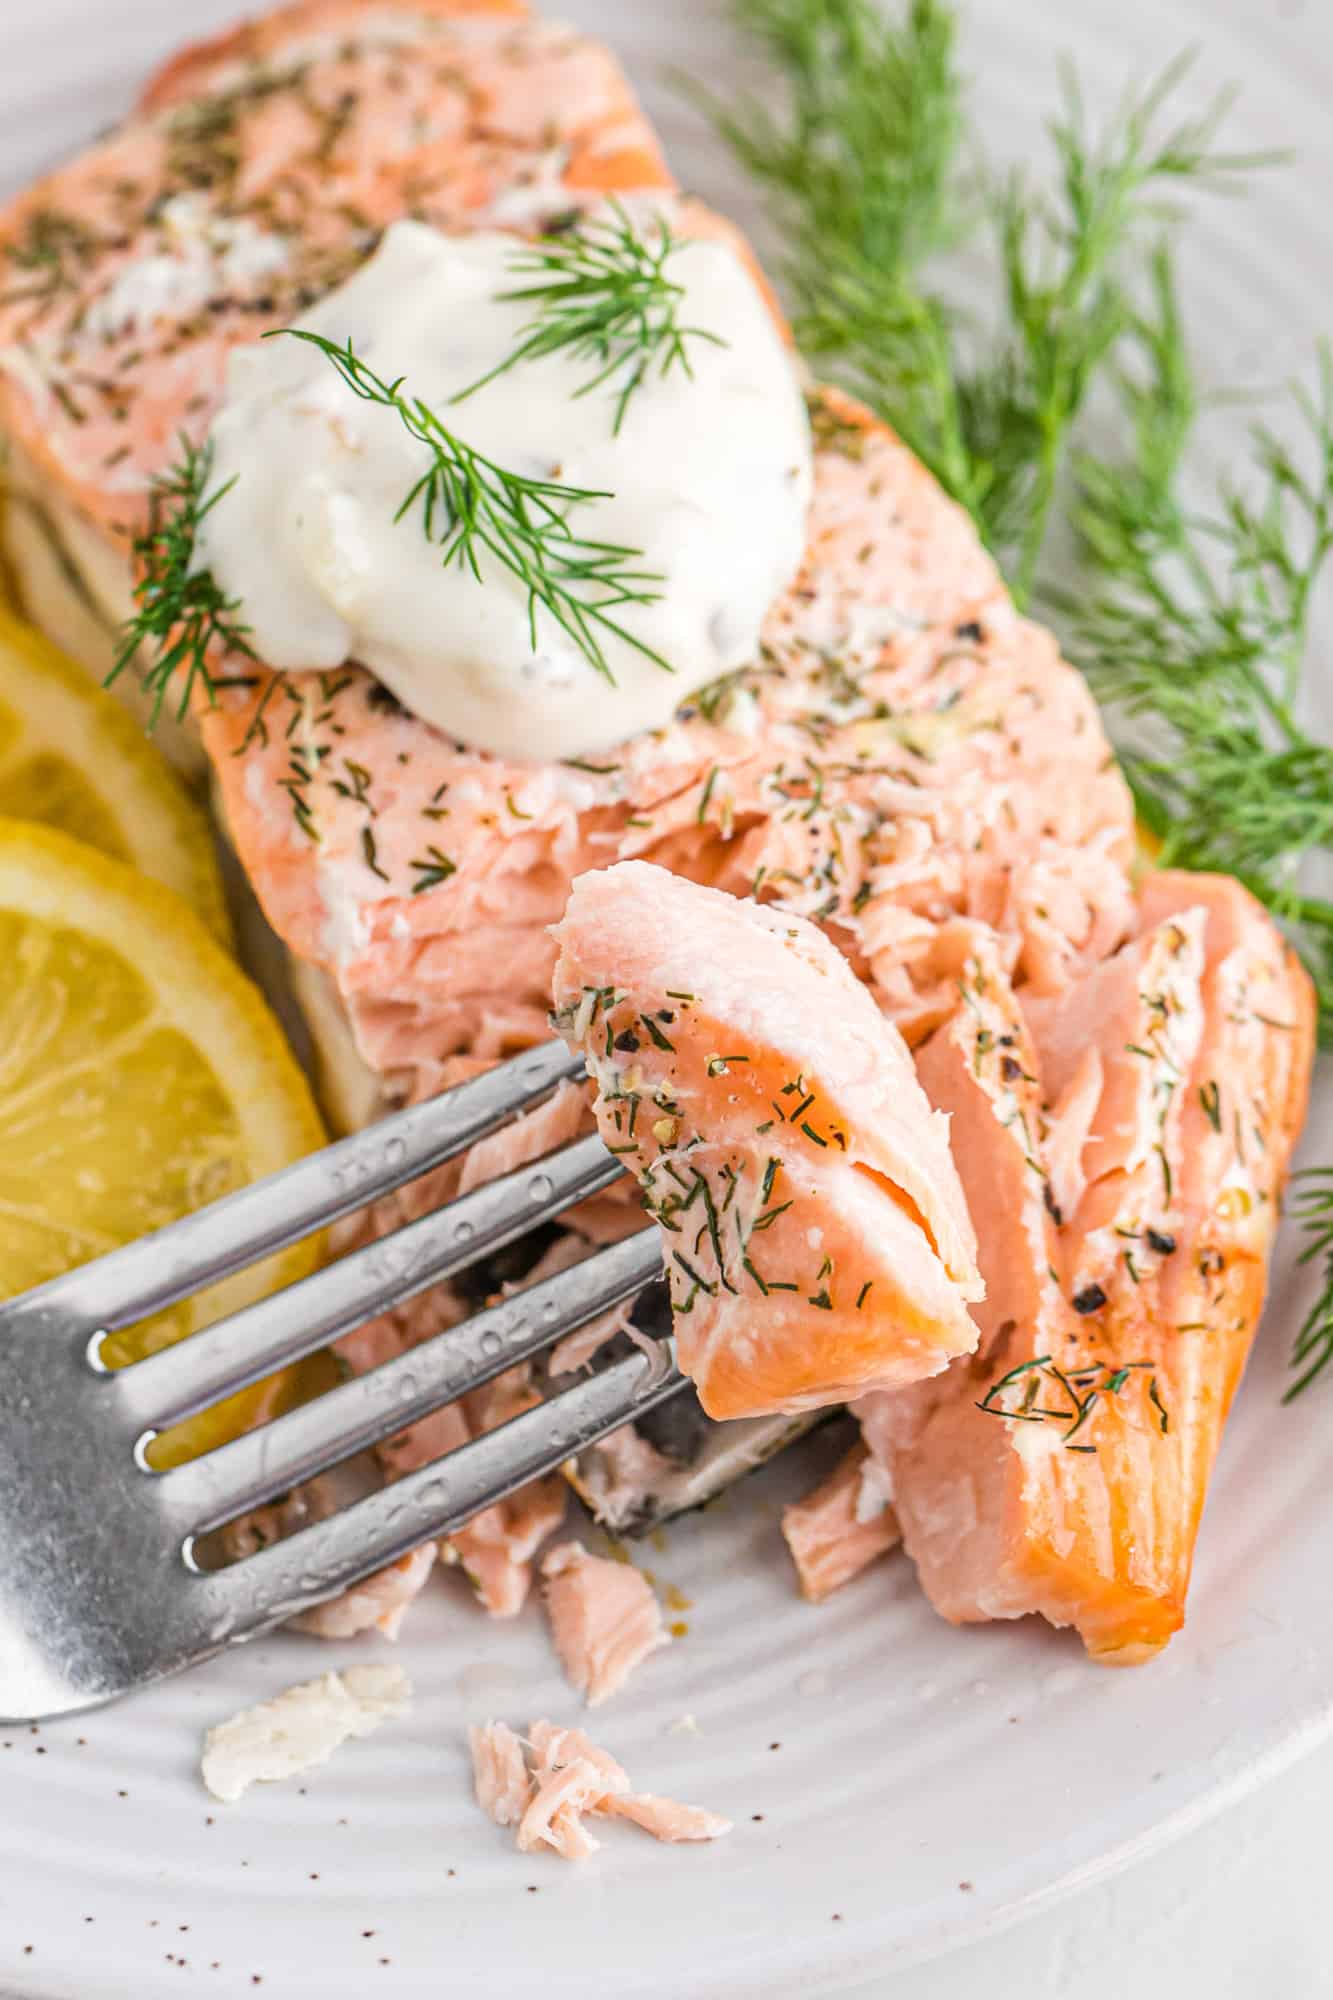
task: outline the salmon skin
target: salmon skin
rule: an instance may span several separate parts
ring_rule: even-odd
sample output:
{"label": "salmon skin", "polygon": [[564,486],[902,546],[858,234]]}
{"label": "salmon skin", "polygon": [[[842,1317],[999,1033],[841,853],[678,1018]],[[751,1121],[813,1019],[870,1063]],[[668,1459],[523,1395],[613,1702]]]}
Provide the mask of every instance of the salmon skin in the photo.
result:
{"label": "salmon skin", "polygon": [[626,862],[578,878],[555,936],[554,1020],[572,1047],[582,1052],[596,1087],[596,1115],[604,1141],[639,1178],[648,1210],[661,1224],[681,1368],[694,1379],[705,1411],[714,1418],[749,1417],[834,1405],[861,1388],[892,1385],[935,1373],[976,1343],[966,1303],[980,1294],[971,1226],[948,1148],[947,1127],[917,1084],[906,1045],[830,941],[808,922],[688,881],[644,862]]}
{"label": "salmon skin", "polygon": [[959,1013],[919,1054],[919,1074],[933,1101],[953,1113],[956,1155],[979,1231],[987,1300],[975,1310],[982,1338],[978,1353],[933,1383],[861,1404],[864,1434],[886,1470],[906,1547],[935,1606],[956,1622],[1040,1613],[1055,1624],[1075,1626],[1094,1658],[1123,1665],[1152,1657],[1182,1623],[1195,1541],[1217,1446],[1261,1309],[1282,1186],[1306,1104],[1313,1035],[1312,985],[1260,906],[1230,878],[1163,872],[1144,881],[1137,938],[1060,996],[1016,996],[992,953],[970,962]]}
{"label": "salmon skin", "polygon": [[[967,520],[891,433],[840,393],[811,389],[816,471],[805,566],[771,612],[755,663],[683,705],[670,725],[593,759],[523,766],[473,753],[408,714],[363,671],[272,677],[246,659],[200,727],[223,822],[275,930],[357,1121],[426,1095],[547,1034],[557,924],[580,874],[635,859],[819,925],[910,1045],[922,1045],[925,1088],[952,1117],[989,1295],[972,1306],[979,1353],[926,1383],[875,1398],[866,1431],[890,1465],[905,1540],[936,1603],[960,1619],[1038,1610],[1078,1625],[1102,1657],[1142,1655],[1177,1623],[1207,1472],[1260,1300],[1277,1187],[1303,1103],[1310,1042],[1308,996],[1263,918],[1229,885],[1131,888],[1131,807],[1087,690],[1043,630],[1018,615]],[[13,202],[0,218],[0,421],[23,506],[5,515],[14,570],[34,616],[104,673],[128,598],[130,544],[178,441],[206,437],[232,347],[290,321],[364,259],[388,222],[409,213],[448,229],[503,226],[530,233],[611,193],[675,199],[656,140],[607,52],[502,0],[306,0],[179,57],[151,83],[133,119]],[[1154,1165],[1127,1142],[1146,1099],[1115,1047],[1113,1019],[1154,932],[1178,919],[1185,940],[1177,972],[1201,1037],[1230,1067],[1192,1075],[1162,1147],[1173,1173],[1171,1214],[1117,1223],[1099,1204],[1147,1197]],[[630,1430],[586,1457],[577,1476],[607,1509],[646,1520],[673,1479],[690,1486],[689,1453]],[[1061,1357],[1101,1369],[1089,1450],[1050,1419],[977,1410],[1001,1376]],[[560,1515],[551,1492],[477,1529],[472,1572],[496,1609],[522,1601],[536,1545]],[[444,1290],[353,1342],[352,1365],[370,1366],[466,1309]],[[508,1133],[488,1161],[529,1157],[589,1122],[570,1094]],[[1271,1151],[1266,1166],[1232,1159],[1211,1115],[1233,1074]],[[1220,996],[1239,963],[1265,967],[1275,1004],[1228,1021]],[[530,1392],[514,1381],[472,1410],[441,1415],[435,1445],[467,1435]],[[377,1232],[455,1187],[465,1162],[378,1207],[367,1226]],[[633,1226],[632,1206],[604,1198],[569,1220],[583,1248]],[[993,1511],[971,1531],[930,1528],[931,1482],[951,1510],[972,1494]],[[974,1009],[1035,1083],[986,1062],[978,1094]],[[1017,1108],[1037,1135],[1040,1177],[1013,1145]],[[755,1419],[755,1454],[807,1418]],[[1106,1509],[1131,1506],[1131,1465],[1145,1474],[1134,1534]],[[1170,1254],[1115,1235],[1130,1224],[1178,1244]],[[1171,1429],[1153,1433],[1152,1377]],[[725,1460],[729,1434],[712,1431],[703,1450]]]}

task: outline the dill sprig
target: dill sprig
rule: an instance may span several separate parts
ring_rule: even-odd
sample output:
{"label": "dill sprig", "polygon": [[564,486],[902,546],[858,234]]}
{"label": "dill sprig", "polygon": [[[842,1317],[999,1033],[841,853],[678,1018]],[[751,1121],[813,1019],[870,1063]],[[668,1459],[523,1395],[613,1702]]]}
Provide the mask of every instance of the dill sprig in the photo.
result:
{"label": "dill sprig", "polygon": [[1228,91],[1218,95],[1202,115],[1160,128],[1169,103],[1193,61],[1188,53],[1174,60],[1142,92],[1127,92],[1099,133],[1088,117],[1075,71],[1066,63],[1060,68],[1061,110],[1046,125],[1058,167],[1053,187],[1041,188],[1016,169],[989,199],[1004,290],[1003,319],[994,351],[960,382],[965,431],[974,461],[987,469],[982,520],[1020,606],[1032,596],[1073,434],[1092,387],[1132,322],[1134,282],[1142,276],[1144,225],[1163,218],[1162,200],[1181,187],[1220,190],[1275,156],[1219,152],[1212,143],[1233,99]]}
{"label": "dill sprig", "polygon": [[1290,1365],[1301,1372],[1287,1391],[1283,1401],[1291,1402],[1333,1362],[1333,1167],[1305,1169],[1294,1176],[1295,1189],[1288,1202],[1289,1211],[1300,1220],[1307,1234],[1307,1242],[1298,1260],[1302,1266],[1323,1258],[1323,1287],[1312,1303],[1296,1337]]}
{"label": "dill sprig", "polygon": [[684,245],[659,214],[641,231],[619,202],[611,202],[611,216],[580,219],[564,231],[517,249],[508,262],[514,276],[532,280],[497,294],[498,300],[532,305],[533,315],[519,330],[515,348],[493,368],[450,399],[455,405],[518,365],[564,351],[595,370],[575,393],[577,400],[618,379],[612,430],[618,436],[631,400],[653,369],[664,378],[676,367],[692,376],[687,341],[725,344],[711,330],[679,324],[685,288],[668,274],[667,265]]}
{"label": "dill sprig", "polygon": [[681,85],[703,108],[745,169],[765,190],[784,245],[782,268],[800,346],[823,370],[885,415],[949,490],[975,513],[983,501],[985,480],[972,461],[957,390],[951,315],[919,282],[919,268],[929,256],[962,233],[956,157],[962,132],[962,86],[954,61],[956,26],[953,9],[939,0],[913,0],[900,20],[865,0],[735,0],[733,16],[765,49],[783,88],[779,110],[755,94],[723,99],[684,78]]}
{"label": "dill sprig", "polygon": [[141,653],[148,656],[142,684],[153,699],[149,727],[156,726],[174,677],[181,671],[177,718],[185,718],[197,685],[212,703],[220,684],[213,670],[217,654],[227,652],[256,659],[248,638],[249,627],[239,620],[240,600],[226,596],[209,571],[191,568],[199,525],[234,483],[234,479],[208,492],[213,453],[211,443],[196,447],[182,434],[180,461],[151,484],[148,529],[132,544],[137,577],[132,594],[138,608],[121,630],[120,647],[105,684],[112,685]]}
{"label": "dill sprig", "polygon": [[[967,185],[958,166],[964,99],[954,59],[956,16],[944,0],[912,0],[900,19],[881,12],[874,0],[733,0],[736,19],[765,45],[786,85],[785,110],[777,117],[753,97],[731,106],[703,98],[721,134],[768,193],[792,246],[786,267],[799,343],[824,371],[878,410],[976,520],[1022,607],[1032,594],[1077,421],[1130,319],[1145,224],[1160,215],[1163,197],[1180,188],[1223,188],[1274,156],[1220,152],[1213,143],[1231,99],[1222,93],[1202,115],[1166,123],[1167,108],[1191,61],[1180,57],[1143,91],[1126,94],[1101,132],[1089,121],[1073,70],[1063,69],[1061,107],[1046,127],[1057,160],[1054,180],[1041,187],[1025,172]],[[970,319],[958,314],[926,276],[931,258],[985,219],[993,236],[994,295]]]}
{"label": "dill sprig", "polygon": [[642,550],[579,537],[567,518],[574,508],[614,496],[607,492],[529,477],[499,465],[450,430],[424,401],[405,392],[403,376],[388,382],[355,353],[351,340],[343,346],[309,330],[291,328],[269,337],[293,337],[320,349],[357,397],[395,412],[409,434],[430,453],[430,463],[407,492],[394,517],[397,522],[416,512],[427,539],[440,545],[443,565],[457,564],[482,583],[484,555],[514,575],[527,590],[531,644],[538,646],[537,607],[542,605],[599,673],[615,682],[603,647],[608,636],[618,638],[667,672],[674,671],[663,657],[629,630],[615,614],[622,606],[657,602],[662,575],[633,567]]}
{"label": "dill sprig", "polygon": [[1203,515],[1188,508],[1180,490],[1199,407],[1168,259],[1162,250],[1153,265],[1154,305],[1134,323],[1133,354],[1118,383],[1132,449],[1123,461],[1079,453],[1074,520],[1084,555],[1079,585],[1054,594],[1070,650],[1121,731],[1123,762],[1141,817],[1160,839],[1162,864],[1230,873],[1245,883],[1288,929],[1316,980],[1322,1042],[1333,1047],[1333,902],[1303,887],[1302,870],[1311,854],[1333,852],[1333,748],[1308,732],[1298,708],[1312,594],[1333,547],[1333,354],[1321,351],[1317,389],[1291,392],[1305,447],[1297,451],[1265,424],[1252,427],[1249,460],[1223,483],[1214,510]]}

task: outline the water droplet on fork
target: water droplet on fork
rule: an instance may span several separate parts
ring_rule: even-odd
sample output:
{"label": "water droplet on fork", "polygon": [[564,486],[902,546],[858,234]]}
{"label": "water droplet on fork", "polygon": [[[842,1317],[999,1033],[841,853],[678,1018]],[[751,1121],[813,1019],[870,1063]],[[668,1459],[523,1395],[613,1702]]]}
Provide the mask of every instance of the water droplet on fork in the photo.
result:
{"label": "water droplet on fork", "polygon": [[543,1202],[550,1198],[553,1191],[553,1184],[549,1175],[542,1173],[533,1177],[529,1187],[530,1197],[535,1202]]}

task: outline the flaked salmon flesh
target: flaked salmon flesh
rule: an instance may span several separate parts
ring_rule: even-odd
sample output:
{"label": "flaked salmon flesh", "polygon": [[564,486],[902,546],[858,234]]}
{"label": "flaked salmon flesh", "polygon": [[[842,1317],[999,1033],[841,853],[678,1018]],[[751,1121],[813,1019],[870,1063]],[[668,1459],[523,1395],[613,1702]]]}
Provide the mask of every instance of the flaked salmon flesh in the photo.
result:
{"label": "flaked salmon flesh", "polygon": [[[891,432],[841,393],[810,390],[817,469],[804,568],[770,612],[757,660],[681,707],[670,725],[590,760],[520,765],[474,753],[409,715],[363,671],[272,677],[247,659],[216,663],[226,688],[197,719],[225,827],[277,934],[332,998],[382,1107],[420,1099],[547,1035],[559,924],[576,880],[630,861],[818,927],[878,1011],[916,1049],[926,1097],[953,1120],[952,1150],[977,1230],[986,1291],[938,1348],[944,1372],[865,1400],[864,1424],[931,1601],[957,1620],[1038,1612],[1077,1627],[1100,1658],[1144,1658],[1179,1624],[1197,1524],[1221,1426],[1259,1313],[1282,1179],[1305,1105],[1312,1035],[1309,989],[1265,915],[1231,882],[1163,875],[1132,889],[1133,813],[1087,689],[1046,632],[1018,614],[968,521]],[[182,54],[151,82],[134,117],[0,214],[0,418],[18,484],[41,506],[103,623],[121,615],[152,480],[209,430],[231,348],[287,323],[355,268],[394,218],[531,233],[610,194],[676,197],[658,145],[613,59],[593,41],[501,0],[306,0]],[[555,1482],[484,1515],[448,1545],[492,1610],[516,1611],[565,1503]],[[569,1091],[473,1157],[376,1206],[374,1234],[590,1123],[591,1110]],[[520,1409],[535,1391],[514,1376],[399,1439],[383,1456],[390,1476]],[[462,1317],[469,1302],[445,1286],[346,1341],[348,1365],[367,1368]],[[636,1225],[633,1202],[613,1192],[568,1218],[578,1252]],[[429,1562],[363,1586],[355,1617],[392,1621]],[[777,1408],[833,1382],[822,1359],[803,1377],[790,1352],[761,1395]],[[847,1179],[831,1202],[855,1237],[871,1228]],[[904,1284],[926,1232],[898,1208]],[[631,1432],[605,1451],[640,1465],[654,1447]],[[737,1071],[703,1079],[727,1112]],[[725,227],[682,203],[680,228]],[[1057,1413],[1096,1399],[1075,1435]],[[748,1392],[720,1373],[720,1408]]]}
{"label": "flaked salmon flesh", "polygon": [[652,1794],[635,1792],[624,1769],[581,1731],[540,1720],[529,1724],[524,1762],[524,1742],[503,1722],[492,1722],[469,1730],[475,1792],[479,1805],[499,1826],[517,1824],[516,1844],[523,1853],[549,1849],[567,1861],[586,1858],[602,1845],[584,1824],[585,1818],[625,1818],[664,1842],[713,1840],[731,1830],[731,1822],[715,1813]]}
{"label": "flaked salmon flesh", "polygon": [[[980,1231],[981,1266],[988,1283],[978,1354],[932,1382],[860,1405],[866,1439],[886,1469],[905,1544],[933,1604],[955,1622],[1037,1613],[1077,1629],[1094,1657],[1117,1664],[1150,1658],[1182,1623],[1197,1531],[1221,1431],[1258,1320],[1285,1175],[1306,1102],[1313,1035],[1312,985],[1260,906],[1232,879],[1166,872],[1148,876],[1141,891],[1139,935],[1061,996],[1016,995],[992,955],[970,962],[959,1015],[920,1052],[919,1071],[932,1100],[953,1113],[956,1155]],[[1062,1194],[1055,1195],[1050,1160],[1063,1160]]]}
{"label": "flaked salmon flesh", "polygon": [[890,1502],[888,1475],[863,1442],[853,1446],[815,1489],[782,1510],[782,1533],[795,1566],[802,1595],[811,1603],[820,1603],[857,1576],[877,1558],[897,1546],[901,1538],[897,1518]]}
{"label": "flaked salmon flesh", "polygon": [[582,1051],[596,1088],[596,1116],[604,1141],[636,1174],[662,1230],[681,1367],[692,1376],[709,1415],[726,1418],[837,1404],[856,1392],[936,1373],[977,1339],[965,1304],[980,1294],[972,1229],[948,1148],[947,1123],[928,1106],[903,1040],[826,935],[806,920],[696,884],[643,862],[625,862],[578,878],[555,936],[554,1019],[572,1047]]}
{"label": "flaked salmon flesh", "polygon": [[591,1709],[619,1691],[642,1660],[670,1642],[655,1592],[646,1577],[630,1563],[592,1555],[576,1540],[551,1548],[541,1560],[544,1605],[555,1646],[568,1680]]}

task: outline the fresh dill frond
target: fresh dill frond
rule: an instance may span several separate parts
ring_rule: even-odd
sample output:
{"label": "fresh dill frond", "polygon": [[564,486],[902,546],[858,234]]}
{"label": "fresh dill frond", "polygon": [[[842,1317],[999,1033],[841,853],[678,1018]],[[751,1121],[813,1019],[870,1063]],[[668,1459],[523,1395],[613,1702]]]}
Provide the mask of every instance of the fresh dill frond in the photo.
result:
{"label": "fresh dill frond", "polygon": [[[1063,71],[1061,109],[1047,127],[1056,158],[1055,179],[1045,186],[1020,172],[967,184],[958,164],[964,96],[955,61],[956,17],[946,0],[912,0],[899,18],[881,11],[875,0],[733,0],[734,17],[767,50],[786,88],[779,114],[753,96],[729,105],[695,91],[739,160],[764,188],[792,247],[786,268],[798,341],[812,362],[882,415],[974,519],[1023,607],[1033,592],[1077,423],[1128,322],[1145,259],[1144,229],[1168,193],[1226,186],[1273,156],[1221,152],[1213,143],[1231,99],[1220,95],[1201,116],[1164,122],[1190,58],[1178,58],[1146,90],[1126,94],[1101,133],[1092,128],[1072,70]],[[965,318],[932,279],[932,259],[984,216],[994,232],[993,289]]]}
{"label": "fresh dill frond", "polygon": [[1333,354],[1321,351],[1317,389],[1292,392],[1306,447],[1299,453],[1263,424],[1252,428],[1250,462],[1221,489],[1215,511],[1202,517],[1187,506],[1180,487],[1199,407],[1168,261],[1163,251],[1154,266],[1156,305],[1134,324],[1135,364],[1125,366],[1120,385],[1131,451],[1123,463],[1080,453],[1074,519],[1084,555],[1079,586],[1055,595],[1071,655],[1085,672],[1122,738],[1122,760],[1141,816],[1162,842],[1162,864],[1232,874],[1245,883],[1288,929],[1316,980],[1322,1042],[1333,1046],[1333,903],[1302,885],[1302,865],[1312,854],[1333,852],[1333,748],[1309,733],[1297,710],[1312,594],[1333,547]]}
{"label": "fresh dill frond", "polygon": [[603,645],[614,636],[669,673],[675,669],[614,615],[622,606],[657,602],[663,576],[634,566],[642,550],[580,537],[568,522],[572,509],[614,496],[606,492],[522,475],[499,465],[452,432],[424,401],[406,392],[403,377],[388,382],[355,353],[351,340],[343,346],[309,330],[289,328],[269,337],[293,337],[320,349],[357,397],[395,412],[407,432],[430,453],[430,463],[408,491],[393,518],[398,521],[416,513],[427,539],[439,545],[443,565],[456,564],[482,583],[484,556],[492,559],[518,579],[527,592],[531,644],[538,646],[537,607],[542,605],[598,672],[614,683]]}
{"label": "fresh dill frond", "polygon": [[911,0],[901,21],[865,0],[733,0],[733,18],[763,46],[784,88],[784,103],[776,116],[757,95],[721,98],[687,84],[745,167],[771,197],[789,249],[788,275],[803,307],[815,303],[821,288],[820,268],[830,254],[839,263],[853,250],[868,269],[907,274],[950,238],[955,226],[955,160],[962,129],[962,84],[954,64],[955,11],[942,0]]}
{"label": "fresh dill frond", "polygon": [[199,525],[235,482],[208,491],[213,452],[211,443],[196,447],[182,434],[180,461],[151,485],[148,529],[132,544],[137,578],[132,592],[137,609],[121,630],[119,650],[105,683],[109,686],[141,655],[148,657],[141,683],[152,699],[149,729],[156,726],[173,680],[180,671],[177,718],[186,717],[197,685],[212,704],[219,684],[214,671],[217,656],[226,652],[256,659],[248,637],[250,627],[239,620],[240,600],[226,596],[208,570],[191,568]]}
{"label": "fresh dill frond", "polygon": [[734,0],[733,17],[766,50],[783,90],[778,111],[757,95],[725,99],[682,80],[743,166],[766,194],[785,247],[782,269],[801,349],[829,376],[883,414],[954,496],[976,514],[984,501],[987,477],[969,448],[958,389],[953,318],[939,299],[923,289],[918,272],[927,258],[962,235],[965,205],[960,196],[957,158],[962,129],[962,83],[955,64],[956,19],[945,0],[913,0],[900,19],[865,0]]}
{"label": "fresh dill frond", "polygon": [[676,368],[691,376],[688,341],[724,344],[713,331],[679,323],[685,288],[668,274],[667,266],[684,246],[660,215],[639,227],[619,202],[611,202],[611,216],[581,219],[560,233],[517,248],[508,263],[514,276],[532,280],[497,294],[498,300],[532,305],[532,318],[520,328],[515,348],[493,368],[450,399],[456,405],[514,367],[564,351],[595,370],[575,393],[585,397],[608,383],[617,384],[612,430],[618,436],[632,398],[654,370],[663,378]]}
{"label": "fresh dill frond", "polygon": [[974,461],[988,469],[981,520],[1020,606],[1032,596],[1075,425],[1133,316],[1135,287],[1149,258],[1143,247],[1144,224],[1163,216],[1162,199],[1183,188],[1222,190],[1274,156],[1221,152],[1212,143],[1231,103],[1231,92],[1218,95],[1203,114],[1162,128],[1163,116],[1192,63],[1188,54],[1170,63],[1145,90],[1126,93],[1099,134],[1089,119],[1073,67],[1060,66],[1061,108],[1046,126],[1058,167],[1052,187],[1037,186],[1029,173],[1014,171],[989,196],[1003,296],[998,330],[987,340],[984,359],[960,381],[965,431]]}
{"label": "fresh dill frond", "polygon": [[1302,1266],[1323,1259],[1322,1285],[1297,1334],[1290,1365],[1299,1372],[1297,1379],[1288,1389],[1283,1400],[1290,1403],[1333,1362],[1333,1166],[1300,1171],[1294,1176],[1295,1192],[1289,1197],[1288,1210],[1303,1224],[1308,1239],[1298,1261]]}

